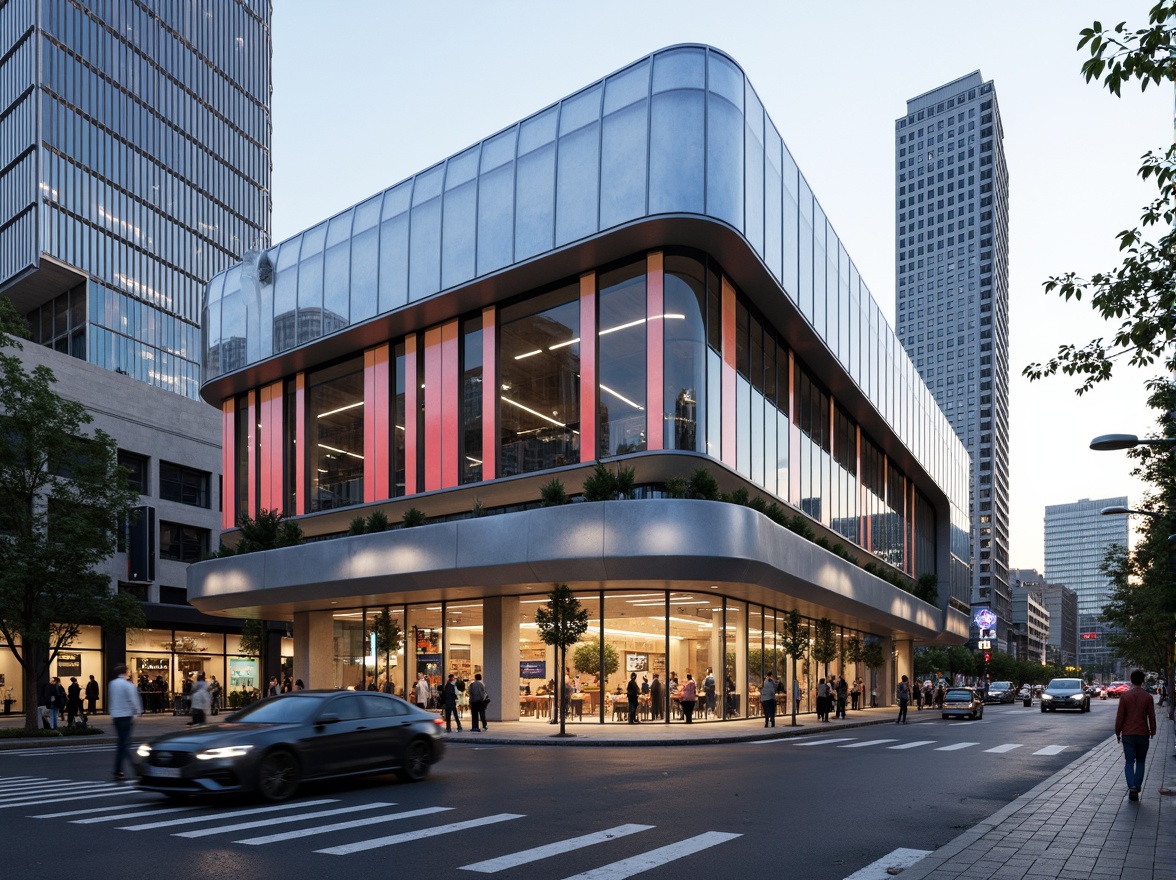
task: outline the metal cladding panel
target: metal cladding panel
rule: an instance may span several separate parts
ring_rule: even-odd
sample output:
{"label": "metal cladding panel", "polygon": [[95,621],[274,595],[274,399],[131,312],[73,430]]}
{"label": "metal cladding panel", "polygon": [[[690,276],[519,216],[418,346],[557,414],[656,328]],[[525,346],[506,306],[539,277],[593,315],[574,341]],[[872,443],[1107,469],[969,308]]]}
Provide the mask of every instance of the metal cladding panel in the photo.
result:
{"label": "metal cladding panel", "polygon": [[604,520],[607,503],[566,505],[546,508],[552,515],[534,523],[535,528],[527,530],[527,558],[536,581],[553,583],[571,580],[601,581],[607,577],[604,556]]}

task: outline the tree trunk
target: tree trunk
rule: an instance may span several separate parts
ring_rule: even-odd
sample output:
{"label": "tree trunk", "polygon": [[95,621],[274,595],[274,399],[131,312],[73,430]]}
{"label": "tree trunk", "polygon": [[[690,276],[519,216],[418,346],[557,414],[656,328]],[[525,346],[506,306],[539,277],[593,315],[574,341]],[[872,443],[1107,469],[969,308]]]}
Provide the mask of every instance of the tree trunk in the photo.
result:
{"label": "tree trunk", "polygon": [[23,694],[25,714],[25,729],[31,731],[41,729],[42,723],[40,712],[40,694],[42,686],[48,684],[48,645],[29,641],[22,645],[23,659],[22,672]]}

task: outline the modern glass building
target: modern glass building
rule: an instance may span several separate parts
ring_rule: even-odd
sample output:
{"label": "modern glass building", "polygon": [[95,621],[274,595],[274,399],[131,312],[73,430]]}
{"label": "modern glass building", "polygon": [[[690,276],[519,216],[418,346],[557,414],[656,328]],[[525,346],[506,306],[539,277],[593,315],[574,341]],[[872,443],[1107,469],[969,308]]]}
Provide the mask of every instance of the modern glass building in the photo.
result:
{"label": "modern glass building", "polygon": [[895,127],[896,291],[897,336],[971,457],[970,485],[972,605],[990,608],[998,618],[997,641],[1004,651],[1012,612],[1009,584],[1008,224],[1008,176],[1003,147],[1003,131],[995,87],[977,71],[909,100]]}
{"label": "modern glass building", "polygon": [[1116,659],[1105,638],[1107,632],[1100,616],[1111,584],[1100,569],[1108,550],[1115,544],[1129,549],[1129,525],[1127,516],[1101,516],[1101,510],[1107,507],[1129,507],[1127,496],[1123,496],[1046,506],[1044,519],[1045,575],[1047,582],[1064,584],[1077,595],[1078,632],[1077,657],[1079,666],[1098,675],[1113,674]]}
{"label": "modern glass building", "polygon": [[[281,244],[253,253],[209,283],[205,309],[205,398],[223,411],[226,542],[240,516],[278,509],[295,518],[311,544],[199,563],[189,569],[189,599],[203,611],[293,620],[296,674],[312,686],[351,686],[375,666],[401,689],[425,674],[484,672],[504,720],[534,711],[527,680],[560,678],[553,652],[538,639],[533,614],[553,582],[568,583],[590,613],[591,626],[565,672],[579,687],[579,711],[609,720],[612,691],[631,670],[661,679],[716,669],[722,705],[741,715],[766,671],[798,681],[806,709],[818,678],[830,672],[866,677],[856,646],[881,643],[886,660],[874,670],[883,700],[895,672],[908,672],[913,642],[963,642],[967,633],[967,454],[899,344],[739,66],[720,51],[692,44],[656,52]],[[385,607],[409,637],[394,670],[368,655],[367,632]],[[584,501],[582,488],[597,464],[634,477],[630,500]],[[799,611],[817,649],[793,666],[781,649],[787,611]],[[395,527],[415,507],[430,524],[358,535],[352,521],[382,511]],[[689,497],[700,472],[715,479],[731,503]],[[574,500],[551,505],[555,480]]]}
{"label": "modern glass building", "polygon": [[[187,604],[186,567],[215,547],[221,521],[219,415],[200,399],[202,294],[209,279],[267,239],[270,220],[270,0],[187,1],[179,0],[8,0],[0,6],[0,295],[10,297],[27,320],[33,343],[17,354],[28,368],[52,368],[60,395],[84,404],[94,423],[117,440],[119,461],[138,494],[138,515],[99,574],[109,576],[111,588],[142,600],[148,627],[127,634],[88,626],[50,670],[59,676],[92,675],[105,686],[111,666],[125,660],[137,677],[160,678],[168,694],[197,668],[226,682],[239,649],[240,621],[209,618]],[[0,652],[0,675],[18,683],[22,672],[10,652]]]}
{"label": "modern glass building", "polygon": [[267,239],[270,214],[270,0],[236,0],[214,3],[55,0],[10,0],[0,6],[0,193],[0,288],[28,318],[34,341],[144,382],[198,400],[202,295],[207,280]]}

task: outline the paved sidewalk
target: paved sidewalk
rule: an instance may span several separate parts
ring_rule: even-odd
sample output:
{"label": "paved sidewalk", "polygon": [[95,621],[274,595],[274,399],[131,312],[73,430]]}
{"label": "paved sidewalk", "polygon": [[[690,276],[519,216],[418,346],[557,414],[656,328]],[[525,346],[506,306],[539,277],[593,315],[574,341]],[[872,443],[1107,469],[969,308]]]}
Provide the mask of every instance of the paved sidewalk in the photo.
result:
{"label": "paved sidewalk", "polygon": [[1173,754],[1173,728],[1164,708],[1157,707],[1159,728],[1147,754],[1145,782],[1139,803],[1128,801],[1121,747],[1112,736],[1063,770],[901,873],[903,880],[1130,880],[1173,880],[1176,876],[1176,758]]}

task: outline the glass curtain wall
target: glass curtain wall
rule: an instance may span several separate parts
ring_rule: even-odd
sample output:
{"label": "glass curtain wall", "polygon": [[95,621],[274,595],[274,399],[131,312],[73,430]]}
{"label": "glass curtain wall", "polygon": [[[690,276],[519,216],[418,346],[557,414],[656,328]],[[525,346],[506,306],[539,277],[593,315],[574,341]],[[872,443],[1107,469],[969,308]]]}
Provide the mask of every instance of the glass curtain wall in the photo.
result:
{"label": "glass curtain wall", "polygon": [[552,468],[579,462],[580,380],[580,356],[579,285],[570,284],[501,309],[499,332],[499,457],[500,477]]}
{"label": "glass curtain wall", "polygon": [[310,374],[308,378],[307,429],[307,463],[310,480],[310,511],[334,509],[363,502],[364,433],[364,389],[363,360],[360,356]]}
{"label": "glass curtain wall", "polygon": [[407,607],[406,652],[411,651],[413,656],[406,662],[406,672],[415,682],[423,674],[430,685],[431,697],[427,708],[440,708],[438,696],[448,673],[444,655],[446,631],[442,614],[442,605],[438,604],[412,605]]}
{"label": "glass curtain wall", "polygon": [[645,264],[644,260],[598,274],[599,329],[598,334],[599,440],[599,458],[605,458],[645,450],[647,446],[646,378],[647,372],[647,314]]}
{"label": "glass curtain wall", "polygon": [[483,415],[482,411],[483,347],[482,319],[481,315],[462,321],[461,410],[460,460],[459,465],[460,483],[481,482],[483,458],[482,439]]}
{"label": "glass curtain wall", "polygon": [[706,424],[703,420],[707,412],[706,381],[706,275],[704,262],[690,255],[668,252],[664,261],[664,388],[663,411],[666,415],[663,448],[706,453]]}

